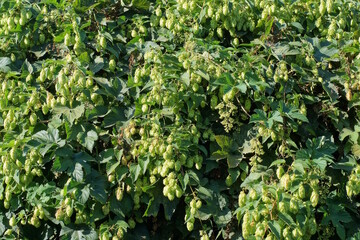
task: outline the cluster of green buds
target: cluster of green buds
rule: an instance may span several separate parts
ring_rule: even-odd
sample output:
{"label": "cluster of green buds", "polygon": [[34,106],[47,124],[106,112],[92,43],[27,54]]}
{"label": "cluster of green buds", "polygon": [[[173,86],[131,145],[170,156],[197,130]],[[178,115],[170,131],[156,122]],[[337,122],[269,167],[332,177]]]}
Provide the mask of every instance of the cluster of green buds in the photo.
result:
{"label": "cluster of green buds", "polygon": [[198,212],[198,210],[202,207],[202,203],[200,199],[197,199],[197,201],[194,197],[194,199],[192,199],[186,209],[185,220],[188,231],[192,231],[194,227],[195,217]]}
{"label": "cluster of green buds", "polygon": [[360,192],[360,165],[357,165],[352,171],[349,177],[349,179],[347,183],[346,184],[346,192],[349,197],[351,197],[359,194]]}

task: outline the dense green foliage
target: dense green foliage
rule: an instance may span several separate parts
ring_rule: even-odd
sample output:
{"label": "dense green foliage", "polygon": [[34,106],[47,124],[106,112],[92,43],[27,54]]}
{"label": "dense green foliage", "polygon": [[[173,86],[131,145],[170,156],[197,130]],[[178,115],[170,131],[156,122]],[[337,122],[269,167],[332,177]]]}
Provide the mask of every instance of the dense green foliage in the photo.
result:
{"label": "dense green foliage", "polygon": [[360,2],[353,0],[168,0],[121,0],[41,0],[0,0],[0,234],[5,239],[243,239],[360,239],[359,195],[360,191],[360,122],[360,30]]}

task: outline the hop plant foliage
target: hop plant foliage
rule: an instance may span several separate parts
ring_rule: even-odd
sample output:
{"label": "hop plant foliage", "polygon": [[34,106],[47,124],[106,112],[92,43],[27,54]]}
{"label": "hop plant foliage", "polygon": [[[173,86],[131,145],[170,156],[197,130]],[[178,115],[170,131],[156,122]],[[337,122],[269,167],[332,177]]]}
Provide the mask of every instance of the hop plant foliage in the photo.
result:
{"label": "hop plant foliage", "polygon": [[352,0],[282,0],[219,0],[215,1],[185,0],[168,1],[152,0],[76,0],[40,1],[0,0],[0,237],[6,239],[232,239],[356,239],[360,233],[359,201],[360,115],[360,2]]}

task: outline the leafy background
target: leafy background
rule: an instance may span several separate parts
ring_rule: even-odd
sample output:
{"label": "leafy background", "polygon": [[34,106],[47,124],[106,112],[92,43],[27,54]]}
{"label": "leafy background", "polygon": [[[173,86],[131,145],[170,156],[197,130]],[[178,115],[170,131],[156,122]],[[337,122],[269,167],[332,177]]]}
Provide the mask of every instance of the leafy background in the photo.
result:
{"label": "leafy background", "polygon": [[358,239],[360,178],[359,105],[360,73],[359,19],[360,3],[352,0],[290,1],[265,0],[217,1],[182,0],[174,1],[57,0],[27,1],[0,0],[0,94],[0,156],[0,235],[6,239],[261,239]]}

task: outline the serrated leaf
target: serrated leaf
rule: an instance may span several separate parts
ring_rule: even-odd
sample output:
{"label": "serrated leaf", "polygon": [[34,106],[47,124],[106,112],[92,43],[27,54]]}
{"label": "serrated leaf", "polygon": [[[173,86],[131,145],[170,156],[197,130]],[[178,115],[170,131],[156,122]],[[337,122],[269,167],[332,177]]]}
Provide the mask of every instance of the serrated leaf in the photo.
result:
{"label": "serrated leaf", "polygon": [[211,190],[201,186],[198,189],[198,193],[203,196],[200,198],[207,199],[213,199],[213,192]]}
{"label": "serrated leaf", "polygon": [[116,168],[120,165],[120,162],[113,159],[111,160],[108,162],[107,161],[106,167],[106,171],[107,175],[109,175],[114,172]]}
{"label": "serrated leaf", "polygon": [[105,65],[104,63],[104,59],[98,56],[98,57],[95,58],[94,62],[89,65],[89,69],[94,73],[96,73],[103,69],[104,65]]}
{"label": "serrated leaf", "polygon": [[131,178],[134,183],[138,178],[141,172],[141,166],[138,164],[132,164],[129,169],[130,171]]}
{"label": "serrated leaf", "polygon": [[322,85],[324,90],[325,90],[328,95],[332,101],[334,101],[338,99],[339,97],[338,89],[334,84],[329,81],[323,81]]}
{"label": "serrated leaf", "polygon": [[284,163],[287,162],[283,159],[278,159],[274,161],[273,161],[269,167],[270,168],[273,166],[279,165]]}
{"label": "serrated leaf", "polygon": [[251,115],[250,119],[250,123],[254,123],[262,121],[266,122],[267,121],[267,117],[265,112],[264,111],[259,109],[256,109],[254,110],[256,114]]}
{"label": "serrated leaf", "polygon": [[230,138],[224,135],[217,135],[216,134],[215,139],[217,143],[221,148],[221,149],[225,151],[229,149],[231,147],[232,141]]}
{"label": "serrated leaf", "polygon": [[347,137],[349,136],[350,140],[354,143],[356,143],[359,137],[359,132],[351,130],[351,129],[344,128],[341,132],[339,136],[339,139],[342,141]]}
{"label": "serrated leaf", "polygon": [[327,204],[329,214],[326,215],[322,221],[322,223],[326,224],[331,221],[336,230],[337,233],[340,238],[340,239],[344,240],[346,236],[345,233],[345,229],[343,224],[344,224],[348,223],[352,221],[352,216],[348,213],[343,205],[336,202],[331,199],[328,199]]}
{"label": "serrated leaf", "polygon": [[82,145],[85,147],[91,152],[92,152],[95,142],[96,141],[98,140],[98,136],[96,132],[93,130],[89,130],[91,131],[88,131],[86,135],[84,144]]}
{"label": "serrated leaf", "polygon": [[199,22],[201,23],[203,18],[206,14],[207,8],[206,4],[205,7],[203,7],[199,15]]}
{"label": "serrated leaf", "polygon": [[84,174],[82,166],[80,163],[75,163],[75,165],[74,169],[72,173],[72,175],[76,181],[81,182],[83,179]]}
{"label": "serrated leaf", "polygon": [[4,226],[5,221],[4,220],[4,216],[0,215],[0,233],[1,235],[5,232],[6,228],[5,224]]}
{"label": "serrated leaf", "polygon": [[287,116],[292,119],[296,119],[301,121],[304,122],[309,122],[306,116],[301,113],[298,109],[292,109],[291,111],[287,113]]}
{"label": "serrated leaf", "polygon": [[237,89],[242,93],[246,93],[247,89],[247,86],[245,82],[242,81],[240,82],[236,85],[235,86],[236,90]]}
{"label": "serrated leaf", "polygon": [[10,67],[7,66],[11,64],[11,59],[7,57],[0,57],[0,72],[2,72],[6,73],[10,71],[11,70]]}
{"label": "serrated leaf", "polygon": [[258,181],[261,177],[263,174],[261,173],[253,172],[249,174],[249,175],[241,185],[241,187],[245,187],[249,186],[254,182]]}
{"label": "serrated leaf", "polygon": [[66,142],[59,137],[59,132],[57,129],[49,128],[47,131],[43,130],[36,133],[31,137],[33,138],[34,142],[28,142],[28,144],[34,146],[38,146],[40,147],[39,151],[42,156],[43,156],[47,153],[49,149],[56,145],[60,147],[64,146],[65,143]]}
{"label": "serrated leaf", "polygon": [[269,220],[268,225],[271,231],[275,236],[278,240],[282,239],[281,238],[281,228],[278,222],[273,220],[274,221],[270,221]]}
{"label": "serrated leaf", "polygon": [[232,217],[231,210],[227,208],[226,208],[222,210],[217,212],[218,213],[214,215],[214,220],[216,224],[220,227],[226,226],[231,220]]}
{"label": "serrated leaf", "polygon": [[111,127],[112,126],[118,123],[120,123],[126,121],[127,118],[130,118],[130,116],[126,116],[126,112],[125,109],[121,108],[112,108],[110,113],[105,116],[103,123],[105,128]]}
{"label": "serrated leaf", "polygon": [[28,74],[32,74],[34,70],[33,71],[33,67],[30,62],[26,59],[25,59],[24,63],[28,72],[30,73]]}
{"label": "serrated leaf", "polygon": [[36,133],[31,137],[35,140],[38,140],[39,142],[48,144],[51,143],[56,143],[62,140],[59,137],[59,133],[58,129],[53,129],[49,128],[48,131],[43,130]]}
{"label": "serrated leaf", "polygon": [[182,74],[180,78],[186,86],[189,86],[190,84],[190,76],[188,72],[186,72]]}
{"label": "serrated leaf", "polygon": [[265,35],[269,35],[271,31],[273,24],[275,18],[273,17],[268,21],[266,23]]}
{"label": "serrated leaf", "polygon": [[238,168],[232,168],[228,169],[230,177],[231,177],[232,183],[233,183],[237,180],[241,173],[240,169]]}
{"label": "serrated leaf", "polygon": [[279,218],[283,221],[288,225],[290,226],[294,226],[296,225],[294,221],[291,216],[286,213],[281,213],[279,212],[278,214]]}
{"label": "serrated leaf", "polygon": [[74,121],[80,118],[84,114],[85,110],[85,108],[83,104],[80,105],[74,108],[70,108],[66,106],[55,106],[53,109],[53,113],[56,115],[63,115],[68,122],[72,125]]}
{"label": "serrated leaf", "polygon": [[90,194],[90,190],[89,185],[85,185],[82,189],[81,187],[80,193],[79,202],[83,204],[85,204],[89,198]]}
{"label": "serrated leaf", "polygon": [[291,25],[298,29],[299,31],[300,29],[300,32],[304,30],[303,26],[299,23],[297,22],[292,22]]}
{"label": "serrated leaf", "polygon": [[105,204],[107,200],[107,193],[106,191],[107,187],[107,183],[106,178],[93,169],[90,174],[87,174],[86,178],[86,182],[89,183],[90,189],[90,195],[96,199],[98,201],[103,204]]}
{"label": "serrated leaf", "polygon": [[132,1],[132,6],[139,9],[148,10],[149,6],[150,6],[150,2],[146,0],[135,0],[137,1]]}
{"label": "serrated leaf", "polygon": [[152,197],[149,202],[148,205],[147,209],[145,211],[144,216],[155,216],[157,215],[159,211],[160,205],[163,205],[165,218],[166,220],[170,221],[172,216],[174,213],[177,206],[180,200],[176,198],[172,201],[170,201],[163,195],[162,191],[163,187],[161,183],[159,181],[155,186],[148,191],[149,193]]}
{"label": "serrated leaf", "polygon": [[150,159],[148,156],[145,160],[140,158],[139,159],[138,161],[140,166],[142,170],[142,174],[144,175],[146,173],[149,162],[150,164]]}
{"label": "serrated leaf", "polygon": [[60,236],[65,236],[72,239],[73,240],[94,240],[98,239],[98,236],[95,230],[85,225],[81,225],[83,226],[71,228],[67,226],[63,226],[60,232]]}
{"label": "serrated leaf", "polygon": [[180,175],[178,178],[183,190],[184,191],[185,191],[187,186],[189,182],[189,176],[186,172],[184,176]]}
{"label": "serrated leaf", "polygon": [[236,168],[240,163],[243,157],[244,156],[240,155],[229,154],[227,157],[227,161],[229,169],[230,168]]}
{"label": "serrated leaf", "polygon": [[[102,163],[106,163],[113,159],[114,155],[115,155],[114,150],[113,148],[109,148],[111,149],[106,149],[99,154],[99,158],[98,158],[101,164]],[[121,151],[123,151],[122,149]],[[120,160],[119,158],[118,160]]]}
{"label": "serrated leaf", "polygon": [[210,78],[209,74],[202,70],[198,70],[196,71],[195,72],[195,73],[203,78],[208,81],[210,80]]}

